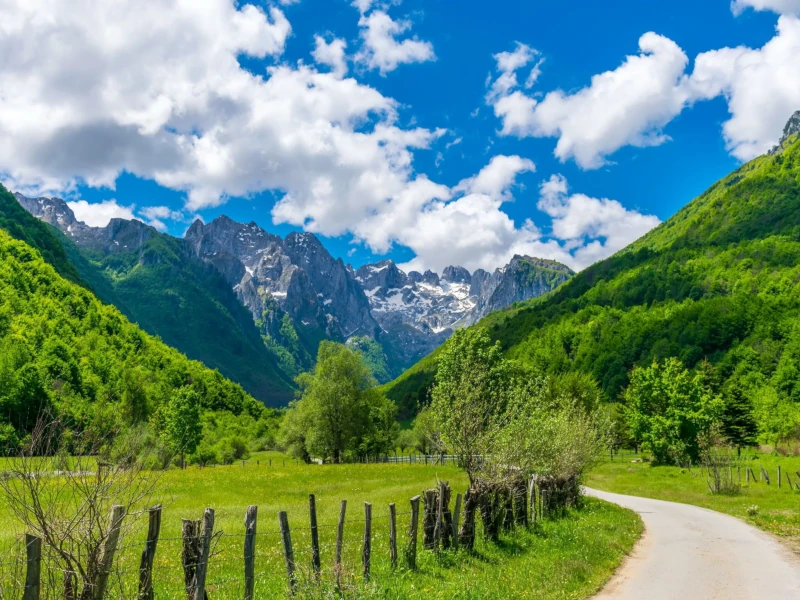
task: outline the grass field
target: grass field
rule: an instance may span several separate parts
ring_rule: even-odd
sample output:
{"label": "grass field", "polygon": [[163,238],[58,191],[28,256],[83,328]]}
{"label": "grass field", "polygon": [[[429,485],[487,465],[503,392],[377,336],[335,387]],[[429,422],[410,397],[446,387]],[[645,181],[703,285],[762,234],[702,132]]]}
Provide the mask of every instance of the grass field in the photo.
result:
{"label": "grass field", "polygon": [[[474,553],[444,552],[439,555],[423,550],[420,536],[417,572],[409,571],[402,566],[411,497],[435,485],[437,477],[451,482],[454,493],[466,490],[466,476],[454,467],[414,465],[297,465],[274,454],[257,454],[247,464],[203,469],[172,470],[163,474],[159,486],[164,508],[154,576],[157,598],[185,598],[182,587],[180,526],[183,518],[199,519],[205,507],[215,508],[215,531],[222,531],[209,566],[208,589],[212,599],[243,598],[243,523],[246,506],[253,504],[259,506],[256,551],[256,598],[281,598],[286,596],[286,575],[277,520],[278,511],[287,510],[300,582],[298,597],[331,598],[424,598],[485,599],[504,598],[578,599],[588,597],[605,582],[641,534],[641,522],[634,513],[588,498],[584,510],[569,512],[564,518],[544,521],[533,531],[519,530],[504,537],[499,544],[486,544],[479,533]],[[134,598],[146,521],[140,520],[135,534],[125,539],[116,559],[122,572],[114,577],[111,598]],[[319,585],[310,576],[311,555],[307,494],[316,494],[323,572]],[[342,499],[348,500],[341,595],[336,595],[332,567],[339,504]],[[373,504],[372,545],[372,581],[364,582],[361,576],[361,545],[363,536],[365,500]],[[388,503],[396,502],[401,568],[391,573],[388,542]],[[7,511],[0,514],[2,542],[10,549],[19,531]]]}
{"label": "grass field", "polygon": [[[751,452],[746,454],[741,473],[742,487],[740,495],[711,495],[704,474],[700,469],[687,470],[675,467],[653,467],[646,463],[633,463],[630,455],[613,461],[607,460],[593,471],[586,484],[600,490],[697,505],[732,515],[778,536],[800,554],[800,491],[790,489],[785,476],[780,489],[777,484],[777,465],[781,466],[784,474],[788,471],[794,484],[800,484],[796,472],[800,470],[800,457],[785,457]],[[761,465],[770,475],[771,485],[757,481]],[[751,467],[757,476],[756,481],[746,482],[744,465]]]}

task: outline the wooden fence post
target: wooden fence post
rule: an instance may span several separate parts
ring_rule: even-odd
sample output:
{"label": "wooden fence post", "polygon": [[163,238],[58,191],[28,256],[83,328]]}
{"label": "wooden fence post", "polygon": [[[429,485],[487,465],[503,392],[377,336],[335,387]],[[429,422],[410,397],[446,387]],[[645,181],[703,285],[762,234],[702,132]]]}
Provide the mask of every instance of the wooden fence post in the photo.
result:
{"label": "wooden fence post", "polygon": [[433,542],[435,551],[439,551],[442,545],[443,531],[442,531],[444,524],[443,513],[444,491],[445,493],[444,483],[440,481],[438,488],[438,494],[436,510],[436,518],[434,528],[434,538]]}
{"label": "wooden fence post", "polygon": [[371,531],[372,505],[368,502],[364,502],[365,518],[362,559],[364,580],[368,582],[370,577],[371,557]]}
{"label": "wooden fence post", "polygon": [[789,472],[787,471],[785,474],[790,491],[794,489],[794,487],[791,480]]}
{"label": "wooden fence post", "polygon": [[337,532],[336,548],[335,552],[334,569],[338,579],[341,568],[341,559],[343,544],[343,539],[345,520],[347,501],[342,499],[341,504]]}
{"label": "wooden fence post", "polygon": [[288,582],[290,590],[290,594],[293,594],[296,588],[295,565],[290,530],[286,511],[281,511],[278,515],[283,544],[285,561],[286,565]]}
{"label": "wooden fence post", "polygon": [[777,467],[777,476],[778,488],[782,488],[782,476],[781,467],[779,464]]}
{"label": "wooden fence post", "polygon": [[42,540],[34,535],[26,534],[25,538],[26,544],[26,571],[25,586],[23,594],[23,600],[39,600],[40,596],[41,566],[41,552]]}
{"label": "wooden fence post", "polygon": [[458,550],[459,541],[458,536],[460,512],[461,508],[462,498],[462,494],[458,493],[456,497],[452,523],[451,543],[454,550]]}
{"label": "wooden fence post", "polygon": [[746,482],[749,483],[750,481],[750,467],[748,466],[746,466]]}
{"label": "wooden fence post", "polygon": [[255,570],[255,549],[257,525],[257,506],[249,506],[246,512],[244,526],[245,524],[244,552],[244,600],[253,600],[254,596]]}
{"label": "wooden fence post", "polygon": [[312,550],[312,566],[315,579],[319,581],[321,567],[319,543],[319,535],[318,531],[316,507],[314,494],[309,494],[310,523]]}
{"label": "wooden fence post", "polygon": [[397,567],[397,549],[396,526],[396,508],[395,503],[389,503],[389,530],[390,556],[391,568],[394,569]]}
{"label": "wooden fence post", "polygon": [[152,572],[157,543],[159,538],[161,521],[161,514],[162,508],[160,504],[148,510],[149,520],[147,538],[140,562],[138,600],[153,600],[154,596]]}
{"label": "wooden fence post", "polygon": [[105,594],[108,580],[113,563],[113,558],[116,551],[122,524],[125,514],[125,507],[120,505],[114,505],[111,512],[109,532],[104,545],[102,558],[100,560],[96,583],[94,587],[92,596],[94,600],[102,600]]}
{"label": "wooden fence post", "polygon": [[200,520],[194,520],[182,519],[182,562],[184,574],[184,584],[187,598],[191,598],[193,594],[196,567],[198,562],[199,550],[199,542]]}
{"label": "wooden fence post", "polygon": [[210,554],[211,539],[213,534],[214,520],[214,509],[208,507],[204,512],[202,523],[198,561],[195,573],[194,592],[194,600],[206,600],[205,588]]}
{"label": "wooden fence post", "polygon": [[769,484],[770,486],[770,480],[768,472],[765,470],[763,466],[760,466],[762,477],[766,482],[768,486]]}
{"label": "wooden fence post", "polygon": [[405,553],[406,561],[408,568],[413,570],[416,569],[417,546],[419,517],[419,510],[420,496],[418,495],[411,499],[411,517],[409,531],[409,538],[407,548]]}

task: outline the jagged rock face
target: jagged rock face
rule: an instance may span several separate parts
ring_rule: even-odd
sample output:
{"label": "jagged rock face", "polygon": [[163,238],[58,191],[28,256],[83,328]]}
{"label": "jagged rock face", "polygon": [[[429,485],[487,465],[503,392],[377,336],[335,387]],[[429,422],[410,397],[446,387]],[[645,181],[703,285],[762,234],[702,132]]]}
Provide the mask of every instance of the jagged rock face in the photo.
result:
{"label": "jagged rock face", "polygon": [[490,312],[540,295],[554,288],[573,274],[570,268],[555,262],[516,255],[505,268],[497,270],[492,274],[480,269],[471,274],[462,267],[451,266],[444,269],[441,277],[431,271],[403,273],[391,260],[360,267],[355,275],[369,298],[373,314],[383,330],[383,338],[387,340],[394,354],[404,361],[414,362],[440,345],[456,328],[472,324]]}
{"label": "jagged rock face", "polygon": [[28,198],[16,192],[15,197],[22,207],[34,216],[54,226],[70,237],[79,246],[108,254],[126,251],[138,251],[147,241],[160,234],[155,229],[137,220],[111,219],[107,227],[91,227],[76,219],[75,215],[64,200],[57,198]]}
{"label": "jagged rock face", "polygon": [[197,220],[186,233],[186,241],[198,256],[221,271],[237,292],[241,300],[251,311],[255,320],[261,320],[273,301],[299,325],[321,328],[327,337],[344,340],[353,335],[376,336],[378,327],[370,313],[369,302],[351,272],[341,260],[335,260],[312,234],[292,233],[284,239],[266,232],[254,223],[242,224],[225,217],[221,217],[206,225]]}
{"label": "jagged rock face", "polygon": [[[391,370],[395,376],[443,343],[455,328],[470,325],[489,313],[548,292],[573,274],[569,268],[554,262],[517,255],[507,266],[492,273],[480,269],[472,273],[462,267],[448,266],[440,275],[431,271],[405,273],[389,260],[361,267],[356,271],[339,259],[334,259],[312,233],[290,233],[285,239],[267,232],[254,223],[242,224],[223,216],[206,225],[199,220],[192,224],[180,246],[188,261],[198,258],[220,272],[266,335],[281,343],[294,344],[285,337],[284,321],[288,315],[305,349],[293,351],[303,369],[310,367],[318,339],[326,338],[344,341],[357,335],[377,339],[392,360]],[[17,193],[18,202],[31,213],[60,229],[82,247],[107,254],[140,250],[139,262],[160,261],[162,256],[145,243],[161,233],[139,221],[114,219],[104,228],[90,227],[77,220],[68,205],[58,198],[27,198]]]}
{"label": "jagged rock face", "polygon": [[779,153],[784,147],[788,141],[796,135],[800,133],[800,109],[791,116],[784,127],[783,134],[777,145],[772,148],[769,152],[770,156]]}

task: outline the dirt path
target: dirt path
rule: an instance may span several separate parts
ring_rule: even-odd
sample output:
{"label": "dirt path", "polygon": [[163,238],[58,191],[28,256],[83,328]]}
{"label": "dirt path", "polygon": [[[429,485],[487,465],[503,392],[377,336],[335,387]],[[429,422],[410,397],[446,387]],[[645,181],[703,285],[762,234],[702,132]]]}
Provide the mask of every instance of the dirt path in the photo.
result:
{"label": "dirt path", "polygon": [[656,500],[621,495],[587,489],[587,494],[633,510],[640,514],[645,524],[645,533],[633,552],[610,582],[593,600],[800,600],[800,560],[769,535],[733,517],[698,507]]}

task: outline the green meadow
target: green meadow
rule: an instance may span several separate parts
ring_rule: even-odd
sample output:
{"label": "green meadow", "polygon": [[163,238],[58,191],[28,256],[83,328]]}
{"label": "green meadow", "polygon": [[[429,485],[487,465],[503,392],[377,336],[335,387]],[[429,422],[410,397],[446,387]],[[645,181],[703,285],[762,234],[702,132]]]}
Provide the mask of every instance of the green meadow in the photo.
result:
{"label": "green meadow", "polygon": [[[154,574],[156,598],[185,598],[181,565],[181,519],[199,519],[207,506],[215,509],[215,531],[219,534],[213,543],[208,578],[209,598],[243,598],[243,571],[244,516],[248,505],[258,505],[255,594],[257,598],[285,598],[288,588],[277,515],[280,510],[287,511],[298,573],[297,598],[499,598],[576,599],[589,597],[602,586],[634,544],[642,530],[640,520],[634,513],[588,498],[583,509],[572,511],[557,519],[540,521],[535,527],[505,533],[498,544],[484,543],[479,524],[475,552],[443,551],[438,554],[423,549],[420,529],[417,571],[406,569],[403,556],[410,520],[410,499],[440,480],[450,481],[454,495],[467,489],[466,475],[456,467],[418,464],[325,465],[301,465],[276,453],[257,453],[246,463],[220,467],[165,471],[159,478],[156,499],[163,503],[161,536],[157,549]],[[111,584],[112,597],[135,598],[139,564],[147,521],[143,515],[132,518],[133,530],[123,541],[116,558],[116,571]],[[310,492],[316,495],[321,552],[322,572],[319,583],[312,576],[308,501]],[[362,577],[361,552],[364,529],[364,502],[372,503],[372,578],[367,582]],[[340,500],[348,500],[344,539],[343,566],[338,589],[332,568]],[[4,507],[0,523],[7,556],[21,554],[17,535],[23,533]],[[399,567],[393,571],[390,564],[388,504],[396,502],[399,556]],[[7,586],[13,568],[6,567],[3,579]]]}

